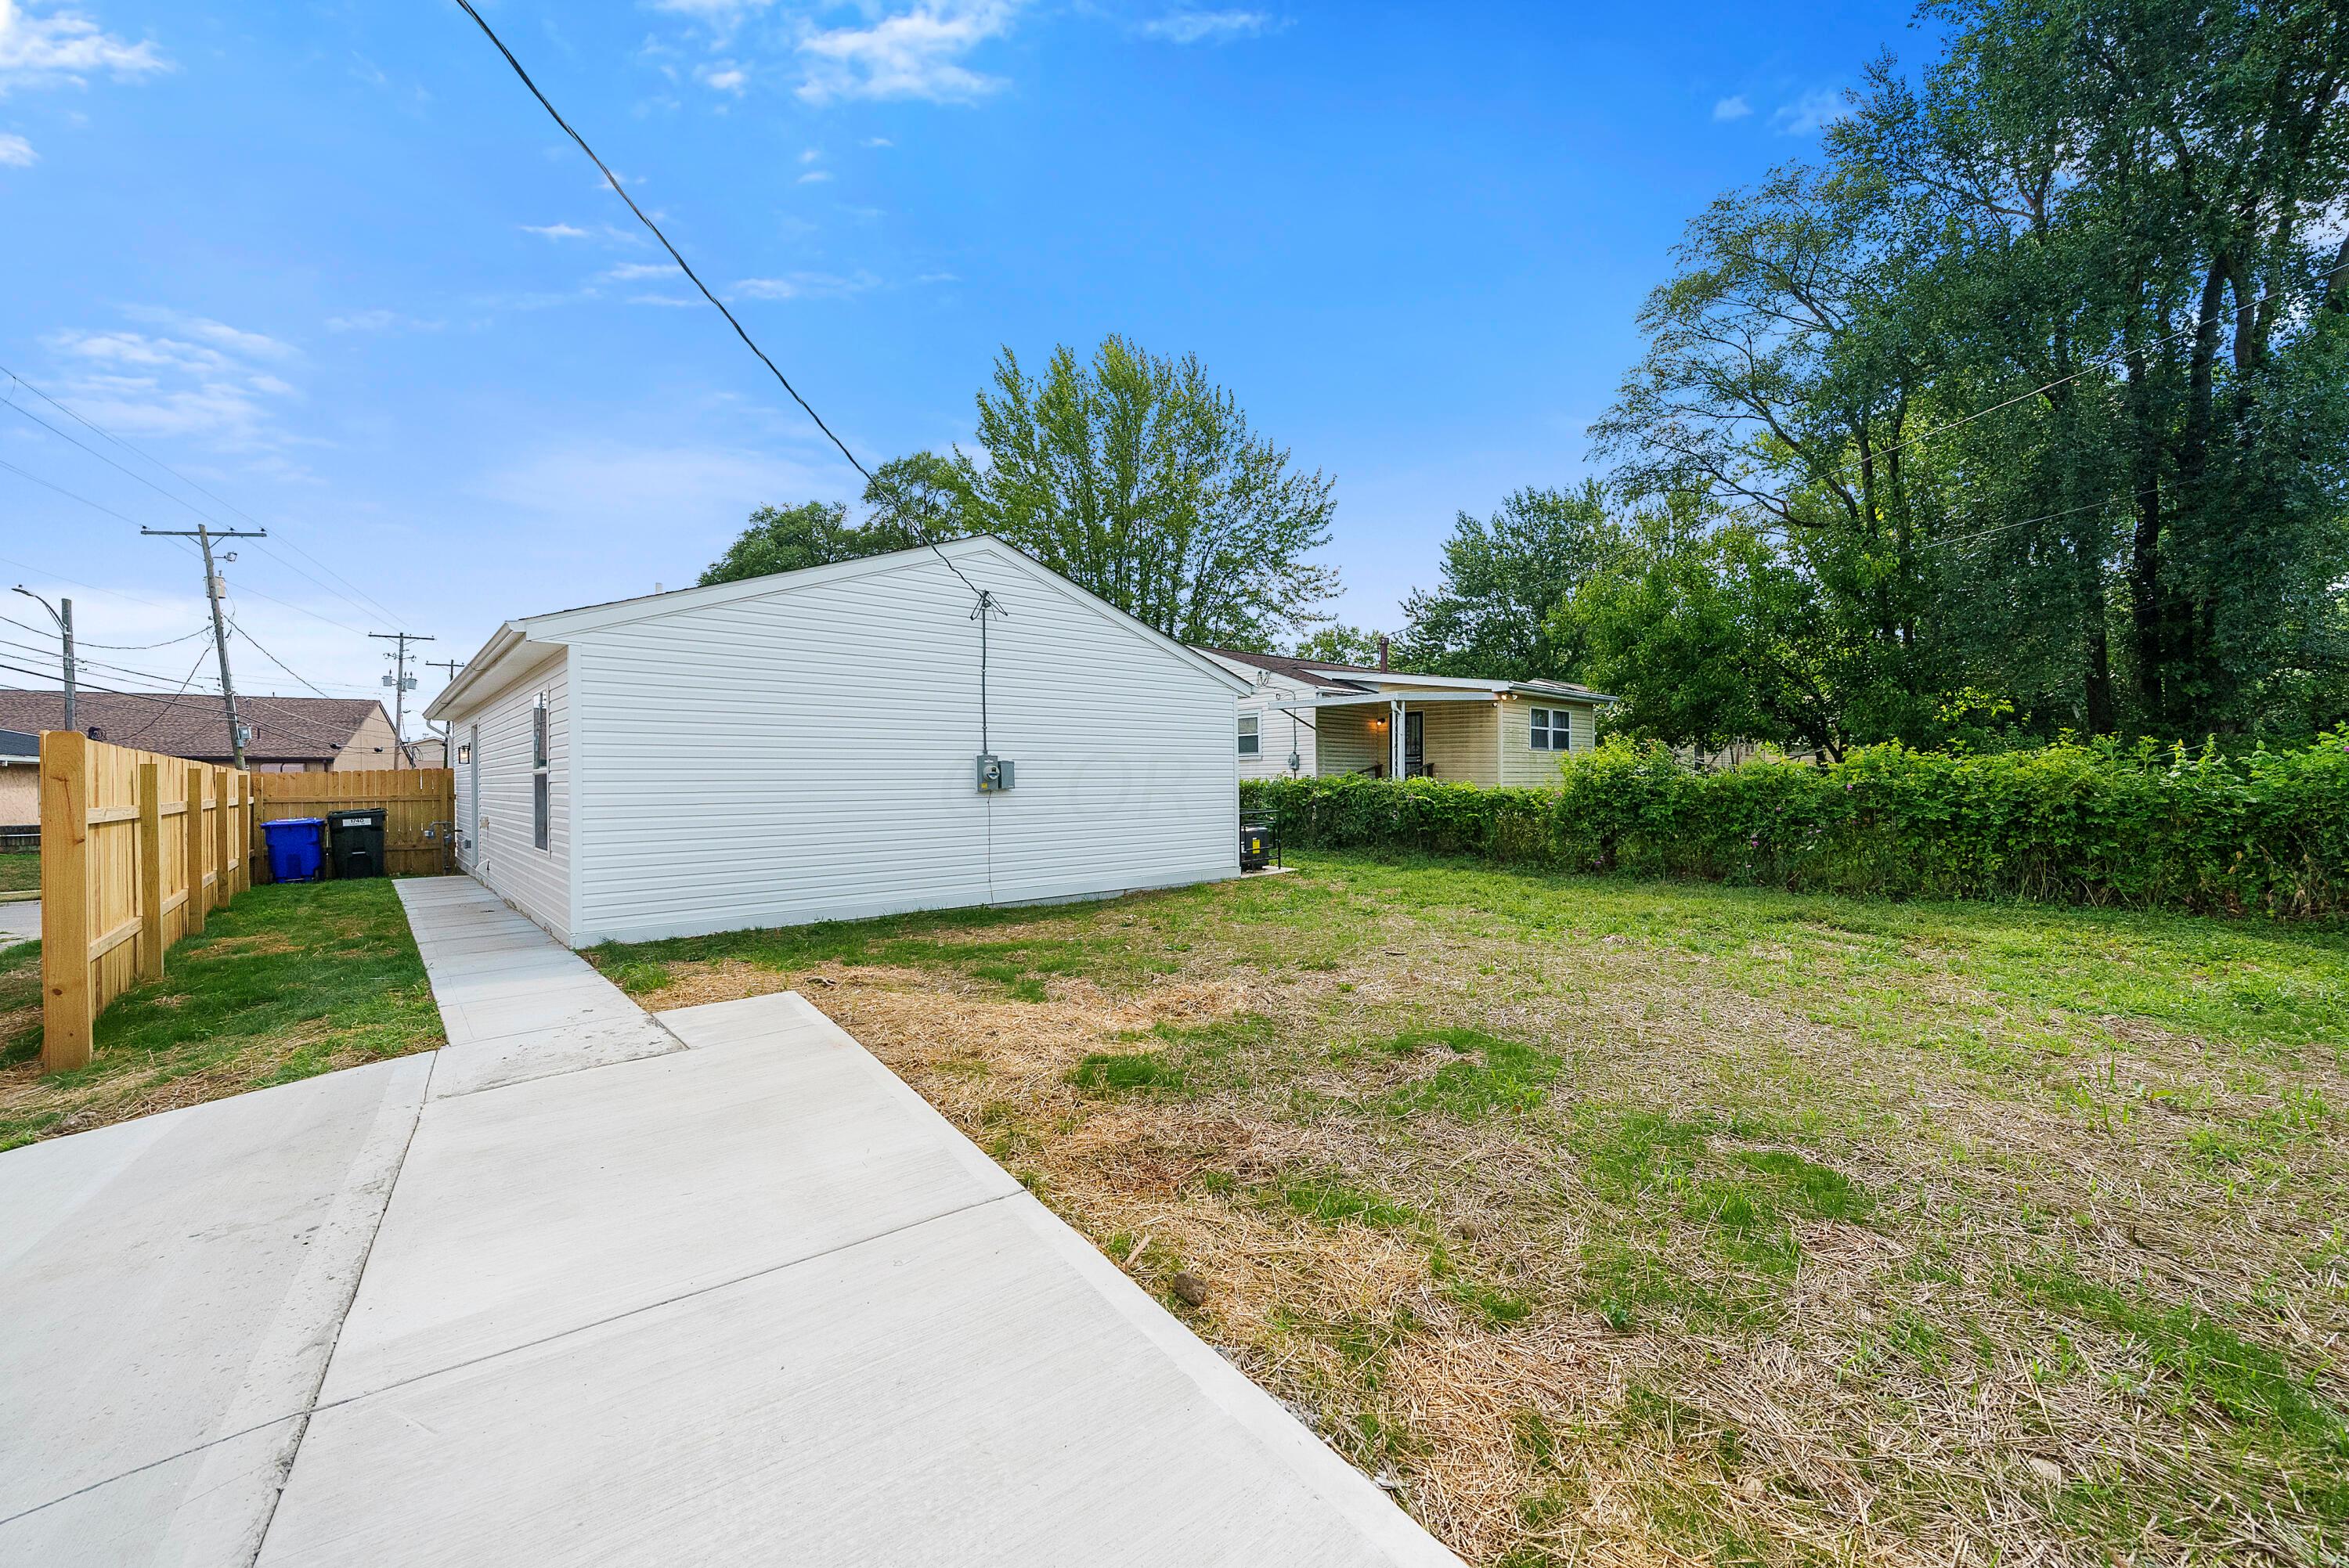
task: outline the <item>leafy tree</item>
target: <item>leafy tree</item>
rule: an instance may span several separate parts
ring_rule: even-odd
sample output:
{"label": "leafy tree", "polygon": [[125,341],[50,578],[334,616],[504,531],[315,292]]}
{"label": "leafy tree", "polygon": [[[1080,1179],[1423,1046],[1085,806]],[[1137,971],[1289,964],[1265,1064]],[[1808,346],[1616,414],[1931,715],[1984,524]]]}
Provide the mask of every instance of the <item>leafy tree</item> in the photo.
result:
{"label": "leafy tree", "polygon": [[1293,657],[1308,660],[1373,667],[1377,665],[1383,634],[1340,624],[1323,626],[1297,641],[1290,651]]}
{"label": "leafy tree", "polygon": [[1588,649],[1587,678],[1619,699],[1605,721],[1617,733],[1715,750],[1742,740],[1767,741],[1840,758],[1847,739],[1840,717],[1853,668],[1823,655],[1833,644],[1822,634],[1819,587],[1750,526],[1709,529],[1692,525],[1684,512],[1642,514],[1622,549],[1557,613]]}
{"label": "leafy tree", "polygon": [[869,509],[866,526],[913,543],[939,542],[986,530],[984,521],[976,515],[963,469],[954,459],[926,450],[893,459],[878,467],[862,497]]}
{"label": "leafy tree", "polygon": [[791,508],[761,507],[750,514],[747,529],[698,580],[705,585],[797,570],[907,548],[921,542],[887,520],[851,525],[845,503],[812,501]]}
{"label": "leafy tree", "polygon": [[2172,737],[2307,731],[2349,713],[2343,591],[2349,579],[2349,245],[2335,230],[2349,194],[2349,9],[2293,0],[1930,0],[1947,45],[1913,79],[1880,61],[1820,160],[1720,201],[1692,224],[1676,272],[1641,314],[1647,350],[1594,436],[1631,498],[1688,497],[1802,586],[1808,612],[1795,623],[1845,742],[1946,735],[1951,713],[1994,710],[2027,732],[2119,731]]}
{"label": "leafy tree", "polygon": [[1592,481],[1577,493],[1532,487],[1510,495],[1488,521],[1461,511],[1443,552],[1441,585],[1433,592],[1413,592],[1402,605],[1406,622],[1400,655],[1408,667],[1424,673],[1493,679],[1576,678],[1584,651],[1573,622],[1556,619],[1555,610],[1597,569],[1616,539],[1600,487]]}
{"label": "leafy tree", "polygon": [[1230,392],[1212,383],[1195,356],[1163,359],[1112,335],[1084,362],[1065,346],[1055,349],[1040,377],[1027,375],[1009,347],[997,359],[992,391],[979,394],[978,439],[987,463],[957,451],[952,482],[933,464],[924,470],[925,494],[948,506],[968,529],[996,531],[1055,571],[1184,643],[1260,649],[1316,620],[1315,606],[1336,592],[1337,573],[1308,559],[1330,542],[1332,480],[1290,469],[1290,454],[1255,433]]}

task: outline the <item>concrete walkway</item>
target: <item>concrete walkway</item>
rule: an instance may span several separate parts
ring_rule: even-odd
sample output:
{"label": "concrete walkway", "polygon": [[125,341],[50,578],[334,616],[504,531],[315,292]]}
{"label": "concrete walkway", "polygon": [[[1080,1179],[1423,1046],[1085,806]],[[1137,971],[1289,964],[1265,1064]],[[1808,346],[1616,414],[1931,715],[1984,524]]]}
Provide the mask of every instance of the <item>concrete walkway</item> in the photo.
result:
{"label": "concrete walkway", "polygon": [[451,1037],[445,1049],[0,1154],[0,1561],[53,1563],[1457,1563],[1391,1501],[1043,1208],[845,1034],[795,994],[647,1015],[470,881],[401,883]]}

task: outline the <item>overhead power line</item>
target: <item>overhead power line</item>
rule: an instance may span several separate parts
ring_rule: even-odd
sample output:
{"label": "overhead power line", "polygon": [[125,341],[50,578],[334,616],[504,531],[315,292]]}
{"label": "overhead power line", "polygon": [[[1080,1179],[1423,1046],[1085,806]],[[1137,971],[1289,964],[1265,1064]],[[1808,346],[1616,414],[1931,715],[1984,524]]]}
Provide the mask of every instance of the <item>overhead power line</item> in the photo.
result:
{"label": "overhead power line", "polygon": [[[248,513],[160,459],[100,426],[13,369],[0,364],[0,372],[94,434],[166,473],[256,529],[263,526]],[[399,617],[328,564],[302,547],[298,542],[280,535],[277,539],[343,586],[347,593],[336,589],[283,557],[266,544],[257,546],[264,553],[331,594],[342,598],[364,614],[378,614],[388,623],[396,624]],[[206,515],[181,498],[161,490],[127,469],[123,471],[201,515]],[[18,412],[55,431],[54,428],[13,402]],[[216,526],[226,527],[216,518],[207,518]]]}
{"label": "overhead power line", "polygon": [[[642,225],[650,232],[702,296],[725,318],[741,342],[755,355],[791,397],[871,487],[881,484],[792,384],[770,356],[754,341],[726,304],[708,287],[657,223],[641,209],[606,164],[556,108],[470,0],[457,0],[554,122],[597,167],[611,190],[617,194]],[[926,532],[901,500],[900,509],[905,524],[970,591],[985,602],[988,597],[964,573]]]}

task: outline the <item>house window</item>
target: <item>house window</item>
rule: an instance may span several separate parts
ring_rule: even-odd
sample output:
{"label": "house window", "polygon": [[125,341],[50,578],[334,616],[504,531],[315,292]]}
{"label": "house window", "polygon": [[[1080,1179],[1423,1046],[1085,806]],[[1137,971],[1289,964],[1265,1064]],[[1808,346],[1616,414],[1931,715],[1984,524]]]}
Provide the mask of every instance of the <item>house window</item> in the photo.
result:
{"label": "house window", "polygon": [[1238,717],[1237,752],[1243,756],[1257,756],[1260,751],[1260,717],[1256,715],[1243,715]]}
{"label": "house window", "polygon": [[1569,710],[1537,708],[1531,709],[1531,748],[1537,750],[1565,751],[1571,748]]}
{"label": "house window", "polygon": [[548,769],[547,695],[542,691],[536,697],[533,710],[533,773],[532,779],[533,838],[534,848],[543,851],[550,848],[550,783]]}

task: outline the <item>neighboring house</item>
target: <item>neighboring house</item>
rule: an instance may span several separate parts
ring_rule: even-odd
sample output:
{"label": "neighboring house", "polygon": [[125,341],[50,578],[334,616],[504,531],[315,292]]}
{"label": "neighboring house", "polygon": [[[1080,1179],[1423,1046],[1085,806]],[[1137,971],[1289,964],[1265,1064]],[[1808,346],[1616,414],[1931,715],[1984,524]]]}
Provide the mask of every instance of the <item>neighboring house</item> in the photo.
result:
{"label": "neighboring house", "polygon": [[39,819],[38,765],[38,738],[37,734],[0,728],[0,828],[36,826]]}
{"label": "neighboring house", "polygon": [[[304,696],[242,696],[238,699],[239,721],[252,732],[246,747],[247,767],[256,772],[349,771],[402,767],[389,718],[376,699]],[[77,727],[94,738],[119,746],[225,766],[233,760],[220,697],[77,690],[75,703]],[[0,690],[0,727],[26,732],[65,727],[63,692],[50,691]]]}
{"label": "neighboring house", "polygon": [[435,769],[448,767],[447,742],[439,737],[430,737],[409,742],[408,747],[410,766],[419,769]]}
{"label": "neighboring house", "polygon": [[1210,648],[1198,651],[1254,683],[1238,703],[1237,747],[1242,778],[1364,774],[1373,777],[1426,777],[1492,786],[1541,785],[1555,781],[1561,754],[1593,747],[1597,709],[1613,697],[1578,686],[1551,681],[1509,682],[1421,676],[1384,669]]}
{"label": "neighboring house", "polygon": [[[1230,714],[1249,682],[1134,620],[989,535],[927,548],[532,617],[505,624],[426,711],[453,740],[460,863],[523,912],[573,946],[944,907],[1061,900],[1237,875],[1237,806]],[[985,749],[1014,767],[1011,789],[981,792],[976,759]],[[994,596],[1001,612],[981,624],[959,572]]]}

